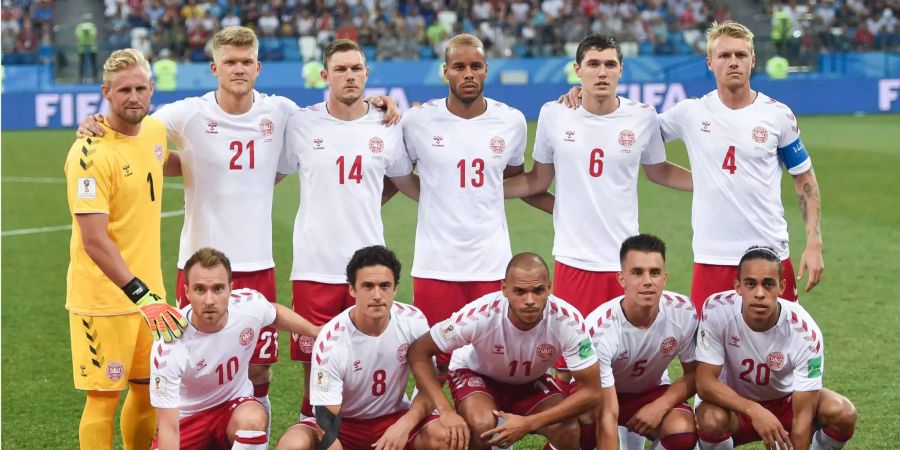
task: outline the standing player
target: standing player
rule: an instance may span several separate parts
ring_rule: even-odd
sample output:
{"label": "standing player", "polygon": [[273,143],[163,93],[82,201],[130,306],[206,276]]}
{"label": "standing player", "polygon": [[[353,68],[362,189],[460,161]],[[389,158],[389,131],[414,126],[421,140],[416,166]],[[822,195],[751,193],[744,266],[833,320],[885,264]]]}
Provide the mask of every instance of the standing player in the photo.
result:
{"label": "standing player", "polygon": [[371,246],[355,251],[346,267],[350,295],[355,299],[355,305],[337,315],[323,327],[324,333],[317,338],[313,354],[312,403],[315,408],[315,418],[306,418],[288,430],[278,443],[278,450],[328,448],[337,440],[343,449],[447,449],[446,431],[431,413],[433,406],[426,395],[418,395],[409,403],[406,393],[409,370],[407,352],[410,344],[428,331],[426,319],[417,308],[394,301],[400,274],[400,263],[395,254],[382,246]]}
{"label": "standing player", "polygon": [[[363,97],[368,72],[362,50],[354,41],[336,40],[328,45],[324,52],[325,71],[321,74],[330,87],[326,101],[295,112],[288,123],[287,144],[288,150],[279,165],[279,177],[299,171],[301,200],[294,224],[292,283],[294,311],[318,325],[324,324],[355,302],[347,289],[346,262],[358,248],[384,243],[381,212],[382,194],[386,177],[412,197],[416,199],[418,187],[412,171],[412,165],[404,150],[402,132],[399,127],[384,126],[384,113],[372,107]],[[303,362],[304,380],[309,380],[312,340],[296,335],[291,342],[291,358]],[[306,383],[301,413],[310,417],[309,396],[310,384]]]}
{"label": "standing player", "polygon": [[668,141],[682,139],[686,146],[695,182],[692,211],[694,266],[691,296],[698,309],[710,294],[729,289],[737,275],[737,263],[744,249],[756,243],[763,243],[775,249],[782,262],[787,284],[784,298],[796,301],[797,293],[793,268],[789,257],[788,234],[781,197],[781,163],[793,177],[802,216],[806,224],[806,247],[801,257],[798,280],[809,270],[809,279],[804,290],[809,291],[819,283],[824,269],[820,228],[820,195],[811,160],[801,140],[796,119],[790,108],[750,88],[750,74],[755,62],[752,32],[746,26],[729,21],[720,24],[714,23],[707,31],[708,65],[716,79],[717,89],[698,99],[685,100],[660,116],[663,138]]}
{"label": "standing player", "polygon": [[[148,385],[150,348],[154,337],[172,341],[187,324],[179,312],[166,303],[161,271],[160,236],[163,167],[168,157],[164,126],[157,120],[147,117],[153,89],[149,64],[140,52],[132,49],[114,51],[104,64],[102,92],[112,112],[101,125],[109,134],[106,138],[79,138],[70,149],[65,165],[68,202],[73,221],[67,284],[66,306],[69,316],[74,382],[76,389],[88,391],[79,429],[79,441],[82,449],[112,449],[113,421],[122,389],[129,387],[121,415],[120,423],[125,450],[148,448],[155,429],[155,418],[150,404]],[[150,329],[142,324],[142,317]]]}
{"label": "standing player", "polygon": [[232,274],[230,260],[221,252],[211,248],[202,248],[192,255],[184,265],[186,295],[190,304],[182,310],[191,324],[182,339],[171,344],[162,342],[155,345],[152,354],[152,382],[151,401],[157,412],[159,424],[158,442],[151,448],[167,450],[183,448],[263,450],[268,448],[268,413],[261,403],[252,396],[253,388],[247,375],[248,365],[255,351],[256,336],[266,326],[315,336],[319,329],[281,304],[268,302],[259,291],[248,289],[231,290]]}
{"label": "standing player", "polygon": [[[523,169],[527,127],[523,113],[511,107],[483,96],[483,85],[488,71],[483,43],[476,36],[461,34],[449,40],[445,54],[444,75],[449,84],[449,96],[444,99],[432,100],[405,113],[401,121],[407,152],[417,166],[421,185],[412,273],[415,305],[423,311],[430,325],[437,323],[472,300],[499,289],[505,263],[512,256],[503,199],[503,179],[521,173]],[[450,355],[442,355],[437,359],[441,373],[445,374]]]}
{"label": "standing player", "polygon": [[823,336],[815,322],[800,304],[779,298],[785,288],[780,255],[769,247],[751,247],[739,261],[737,278],[732,282],[735,290],[718,293],[707,299],[697,338],[697,391],[703,402],[696,410],[701,449],[730,449],[744,443],[762,440],[767,448],[824,449],[841,449],[854,434],[857,411],[847,398],[822,387],[824,356]]}
{"label": "standing player", "polygon": [[[679,294],[664,290],[668,275],[665,269],[665,243],[653,235],[642,234],[627,238],[621,245],[620,256],[622,269],[618,278],[625,291],[624,295],[602,305],[586,317],[585,321],[599,360],[604,400],[600,408],[599,432],[601,448],[616,448],[617,426],[624,427],[621,443],[623,449],[643,449],[643,439],[637,439],[634,445],[629,445],[634,433],[658,440],[662,448],[669,450],[692,450],[698,441],[693,413],[685,401],[694,394],[695,362],[695,336],[698,320],[690,300]],[[684,375],[673,383],[669,380],[667,368],[677,353]]]}
{"label": "standing player", "polygon": [[[551,285],[547,265],[537,254],[523,253],[513,257],[508,266],[501,290],[479,298],[432,327],[430,333],[422,336],[409,349],[410,363],[419,387],[437,405],[441,423],[449,430],[450,448],[487,448],[491,446],[508,447],[530,432],[545,435],[556,449],[579,449],[580,432],[576,416],[594,408],[600,401],[600,373],[595,354],[580,313],[570,305],[550,294]],[[566,398],[547,372],[558,356],[563,356],[581,389]],[[444,396],[432,358],[439,353],[454,352],[450,367],[450,390],[457,407],[457,414]]]}
{"label": "standing player", "polygon": [[553,213],[555,234],[554,239],[555,275],[554,294],[587,314],[599,305],[624,293],[618,279],[620,264],[617,254],[620,244],[628,237],[638,234],[638,210],[637,177],[641,166],[650,181],[672,188],[688,191],[692,190],[691,172],[667,161],[656,113],[652,106],[624,99],[616,95],[617,84],[623,73],[622,55],[618,42],[608,36],[594,34],[584,38],[577,48],[575,69],[582,81],[583,104],[575,111],[556,101],[545,103],[540,113],[535,140],[533,169],[526,174],[507,180],[504,185],[506,197],[518,197],[547,191],[556,175],[556,201],[545,211]]}

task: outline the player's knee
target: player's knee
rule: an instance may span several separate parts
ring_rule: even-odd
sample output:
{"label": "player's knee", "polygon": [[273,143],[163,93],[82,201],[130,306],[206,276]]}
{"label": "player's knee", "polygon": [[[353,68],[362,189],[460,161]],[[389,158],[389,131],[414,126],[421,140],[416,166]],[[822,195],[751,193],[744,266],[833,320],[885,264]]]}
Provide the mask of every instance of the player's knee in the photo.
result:
{"label": "player's knee", "polygon": [[689,411],[681,409],[672,409],[663,419],[660,430],[662,436],[685,433],[696,432],[696,421],[693,414]]}
{"label": "player's knee", "polygon": [[853,430],[857,421],[857,411],[854,405],[846,398],[836,394],[833,399],[829,398],[828,401],[821,401],[819,408],[819,422],[827,426],[832,426],[839,429],[846,430]]}
{"label": "player's knee", "polygon": [[295,425],[286,431],[279,440],[276,446],[276,450],[313,450],[315,443],[315,439],[312,430],[307,427],[300,425]]}
{"label": "player's knee", "polygon": [[464,417],[472,433],[476,436],[495,427],[497,422],[495,418],[490,410],[485,410],[467,414]]}
{"label": "player's knee", "polygon": [[265,409],[261,404],[254,402],[248,402],[239,406],[235,411],[232,417],[237,429],[242,430],[265,431],[268,426],[268,415]]}
{"label": "player's knee", "polygon": [[271,382],[271,365],[263,365],[251,364],[248,368],[248,377],[253,385],[267,384]]}
{"label": "player's knee", "polygon": [[696,420],[699,431],[707,435],[723,435],[728,432],[729,412],[722,408],[704,402],[697,410]]}
{"label": "player's knee", "polygon": [[538,433],[545,436],[556,448],[561,450],[566,449],[578,449],[581,435],[581,428],[577,420],[572,419],[546,426]]}
{"label": "player's knee", "polygon": [[433,421],[427,425],[419,434],[416,438],[414,444],[415,450],[421,450],[444,449],[450,447],[449,431],[437,421]]}

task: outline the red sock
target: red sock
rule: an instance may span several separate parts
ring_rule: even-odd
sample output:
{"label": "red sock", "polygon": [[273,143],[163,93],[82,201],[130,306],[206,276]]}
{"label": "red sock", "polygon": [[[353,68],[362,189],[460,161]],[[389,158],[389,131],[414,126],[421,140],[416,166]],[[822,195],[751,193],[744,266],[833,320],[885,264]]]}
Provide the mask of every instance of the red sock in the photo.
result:
{"label": "red sock", "polygon": [[[683,433],[676,433],[665,436],[659,441],[666,450],[693,450],[697,443],[698,437],[697,432],[687,432]],[[726,438],[718,442],[724,441]]]}
{"label": "red sock", "polygon": [[722,435],[710,435],[701,431],[698,432],[699,439],[712,444],[723,442],[731,437],[731,433],[726,433]]}
{"label": "red sock", "polygon": [[308,397],[304,395],[302,399],[301,408],[301,414],[308,417],[314,417],[313,410]]}
{"label": "red sock", "polygon": [[836,441],[842,442],[846,442],[850,440],[853,435],[853,431],[849,434],[845,434],[833,428],[829,427],[824,427],[826,428],[822,428],[823,433],[830,438]]}
{"label": "red sock", "polygon": [[263,397],[267,396],[269,391],[270,383],[265,383],[263,384],[255,385],[253,386],[254,392],[254,397]]}
{"label": "red sock", "polygon": [[588,424],[580,424],[580,447],[583,449],[591,449],[596,448],[596,424],[592,423]]}

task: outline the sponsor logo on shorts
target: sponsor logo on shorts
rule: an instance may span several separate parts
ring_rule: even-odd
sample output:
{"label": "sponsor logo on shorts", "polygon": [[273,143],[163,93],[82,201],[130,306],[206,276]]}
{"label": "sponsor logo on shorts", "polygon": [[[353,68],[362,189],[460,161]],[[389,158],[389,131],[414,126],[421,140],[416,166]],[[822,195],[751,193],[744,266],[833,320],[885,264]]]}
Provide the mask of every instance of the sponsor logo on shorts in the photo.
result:
{"label": "sponsor logo on shorts", "polygon": [[668,357],[673,355],[677,351],[678,345],[677,340],[673,337],[668,337],[664,340],[663,340],[660,346],[660,351],[664,356]]}
{"label": "sponsor logo on shorts", "polygon": [[106,375],[109,380],[114,382],[122,379],[124,375],[124,367],[122,363],[118,361],[111,361],[107,363],[105,371]]}
{"label": "sponsor logo on shorts", "polygon": [[264,117],[260,122],[259,127],[261,133],[263,137],[267,137],[272,135],[274,126],[272,121]]}
{"label": "sponsor logo on shorts", "polygon": [[409,347],[409,344],[404,343],[399,346],[396,353],[398,361],[402,364],[407,364],[407,355]]}
{"label": "sponsor logo on shorts", "polygon": [[298,335],[297,340],[301,353],[311,354],[315,340],[311,337],[303,335]]}
{"label": "sponsor logo on shorts", "polygon": [[496,154],[500,154],[504,152],[505,146],[505,140],[499,136],[495,136],[491,138],[489,145],[490,149]]}
{"label": "sponsor logo on shorts", "polygon": [[807,367],[808,371],[807,376],[809,378],[822,377],[822,356],[818,356],[807,361]]}
{"label": "sponsor logo on shorts", "polygon": [[371,138],[368,142],[369,149],[373,155],[378,155],[383,152],[384,148],[384,143],[381,138],[376,136]]}
{"label": "sponsor logo on shorts", "polygon": [[580,342],[579,347],[579,356],[582,360],[594,355],[594,349],[592,344],[589,338],[585,338]]}
{"label": "sponsor logo on shorts", "polygon": [[620,132],[618,138],[618,143],[624,147],[627,148],[631,147],[634,143],[636,139],[635,134],[631,130],[625,129]]}
{"label": "sponsor logo on shorts", "polygon": [[758,126],[752,129],[752,139],[756,142],[760,144],[765,143],[768,139],[768,132],[763,126]]}
{"label": "sponsor logo on shorts", "polygon": [[78,179],[78,198],[83,199],[96,199],[96,188],[97,186],[96,179],[92,177],[83,177]]}
{"label": "sponsor logo on shorts", "polygon": [[473,376],[467,379],[467,386],[475,388],[480,387],[485,387],[485,383],[483,378],[479,376]]}
{"label": "sponsor logo on shorts", "polygon": [[537,346],[537,354],[540,359],[546,361],[552,359],[555,349],[553,345],[544,343]]}
{"label": "sponsor logo on shorts", "polygon": [[85,377],[87,377],[88,376],[86,370],[86,365],[82,365],[84,364],[80,365],[80,376]]}
{"label": "sponsor logo on shorts", "polygon": [[250,327],[248,327],[243,329],[240,333],[239,338],[241,346],[246,346],[255,341],[253,341],[255,334],[254,330]]}
{"label": "sponsor logo on shorts", "polygon": [[780,352],[772,352],[767,356],[766,363],[769,368],[776,371],[780,370],[784,367],[785,363],[785,356]]}

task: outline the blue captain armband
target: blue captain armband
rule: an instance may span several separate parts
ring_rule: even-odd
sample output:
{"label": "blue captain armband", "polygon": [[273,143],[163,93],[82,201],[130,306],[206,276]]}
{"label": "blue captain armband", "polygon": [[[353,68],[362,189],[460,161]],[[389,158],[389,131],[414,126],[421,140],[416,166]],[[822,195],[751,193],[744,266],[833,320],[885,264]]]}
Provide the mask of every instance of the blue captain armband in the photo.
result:
{"label": "blue captain armband", "polygon": [[777,151],[780,159],[784,164],[788,171],[792,171],[807,162],[810,158],[806,148],[799,137],[796,140],[784,147],[778,148]]}

